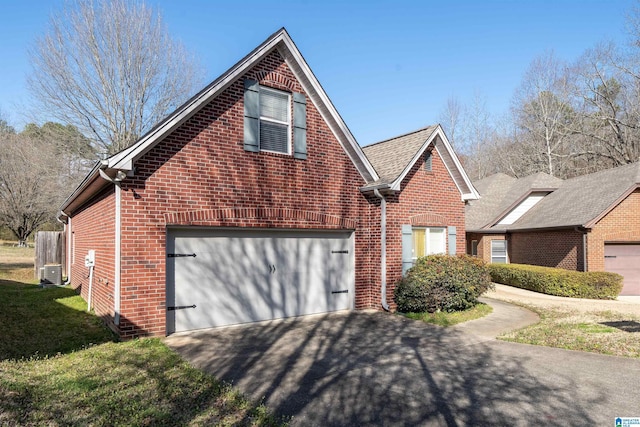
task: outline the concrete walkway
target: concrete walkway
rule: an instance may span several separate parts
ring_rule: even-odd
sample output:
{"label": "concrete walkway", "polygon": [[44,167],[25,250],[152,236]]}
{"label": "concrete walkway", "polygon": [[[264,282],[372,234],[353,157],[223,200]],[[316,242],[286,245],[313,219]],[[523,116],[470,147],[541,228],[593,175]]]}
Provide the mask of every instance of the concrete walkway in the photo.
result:
{"label": "concrete walkway", "polygon": [[494,339],[497,334],[538,321],[530,311],[498,301],[485,299],[495,310],[488,317],[450,328],[443,328],[381,312],[343,312],[171,335],[165,342],[195,366],[231,383],[253,399],[263,402],[277,414],[291,418],[291,426],[483,426],[504,425],[515,426],[548,425],[578,426],[613,425],[616,416],[640,416],[640,389],[637,384],[640,377],[640,360],[621,358],[499,341]]}
{"label": "concrete walkway", "polygon": [[621,296],[616,300],[600,300],[577,298],[571,298],[548,295],[505,285],[495,284],[495,290],[487,292],[484,296],[489,299],[547,308],[559,308],[583,312],[600,311],[611,311],[640,317],[640,296]]}
{"label": "concrete walkway", "polygon": [[477,337],[492,339],[504,333],[534,324],[539,321],[539,316],[535,313],[522,307],[495,299],[487,298],[480,298],[480,301],[491,306],[493,310],[489,315],[482,318],[466,322],[453,326],[452,329],[471,334]]}

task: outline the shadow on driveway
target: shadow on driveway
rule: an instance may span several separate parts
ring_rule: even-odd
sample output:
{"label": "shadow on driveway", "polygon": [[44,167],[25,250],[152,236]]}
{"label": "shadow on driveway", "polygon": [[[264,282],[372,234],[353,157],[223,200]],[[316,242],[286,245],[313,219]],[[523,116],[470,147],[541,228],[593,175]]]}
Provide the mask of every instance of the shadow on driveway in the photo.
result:
{"label": "shadow on driveway", "polygon": [[[583,353],[501,342],[454,330],[442,328],[383,313],[345,312],[243,326],[197,331],[169,336],[166,343],[199,368],[233,384],[254,399],[261,399],[278,414],[293,417],[291,424],[303,426],[316,425],[437,425],[450,426],[473,425],[601,425],[623,414],[597,412],[611,402],[610,390],[601,384],[585,386],[577,368],[564,369],[563,365],[583,364]],[[611,369],[607,357],[587,354],[589,369]],[[618,359],[635,369],[640,367],[636,360]],[[567,354],[577,356],[574,360],[567,359]]]}

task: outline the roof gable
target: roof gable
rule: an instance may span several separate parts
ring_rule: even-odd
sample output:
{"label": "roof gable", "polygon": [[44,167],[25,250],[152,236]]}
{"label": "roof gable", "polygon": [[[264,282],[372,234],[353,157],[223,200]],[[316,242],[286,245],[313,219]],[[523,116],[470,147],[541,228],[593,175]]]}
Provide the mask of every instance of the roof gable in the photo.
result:
{"label": "roof gable", "polygon": [[[633,191],[640,186],[640,162],[564,180],[544,174],[536,174],[521,179],[497,177],[493,176],[476,183],[482,197],[479,201],[474,201],[467,207],[466,220],[468,230],[525,230],[547,228],[580,227],[591,228]],[[512,224],[496,224],[504,215],[506,209],[502,209],[511,201],[511,210],[536,190],[546,190],[548,194]]]}
{"label": "roof gable", "polygon": [[97,164],[94,168],[62,205],[61,211],[81,205],[103,187],[121,171],[129,176],[133,174],[135,162],[147,153],[168,135],[192,117],[266,56],[275,50],[281,55],[351,160],[365,182],[372,182],[379,179],[377,173],[365,155],[299,51],[285,29],[281,28],[237,63],[155,126],[130,147]]}
{"label": "roof gable", "polygon": [[518,218],[524,217],[533,206],[527,206],[527,202],[532,194],[549,193],[557,189],[561,185],[562,180],[543,173],[534,174],[520,179],[514,178],[502,173],[497,173],[474,183],[481,196],[481,200],[471,201],[466,210],[466,227],[470,230],[488,229],[493,227],[504,228],[509,224],[496,225],[525,203],[526,211],[520,212]]}
{"label": "roof gable", "polygon": [[247,71],[275,49],[280,53],[341,144],[364,179],[368,182],[378,179],[376,172],[364,155],[361,148],[358,144],[292,40],[286,30],[282,28],[267,39],[263,43],[175,111],[141,138],[137,143],[108,159],[108,168],[123,170],[132,170],[134,162],[147,152],[167,135],[191,117],[239,78]]}
{"label": "roof gable", "polygon": [[367,146],[363,148],[365,154],[378,173],[380,179],[363,188],[387,185],[393,190],[399,191],[401,183],[415,164],[423,155],[429,146],[434,145],[450,175],[454,181],[464,200],[477,199],[479,196],[472,184],[446,137],[440,125],[432,125],[412,132]]}

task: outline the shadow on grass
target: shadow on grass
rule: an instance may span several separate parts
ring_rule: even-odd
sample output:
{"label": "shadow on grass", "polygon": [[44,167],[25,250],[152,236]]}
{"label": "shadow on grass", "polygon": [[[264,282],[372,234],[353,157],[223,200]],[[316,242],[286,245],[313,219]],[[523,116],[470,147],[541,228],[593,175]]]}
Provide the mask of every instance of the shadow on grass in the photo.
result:
{"label": "shadow on grass", "polygon": [[610,321],[606,322],[601,322],[602,325],[604,325],[616,328],[625,332],[636,333],[640,332],[640,322],[634,321]]}
{"label": "shadow on grass", "polygon": [[0,351],[0,360],[28,358],[42,358],[72,352],[94,344],[115,341],[115,336],[97,317],[86,312],[86,303],[71,288],[57,287],[46,288],[13,280],[0,279]]}

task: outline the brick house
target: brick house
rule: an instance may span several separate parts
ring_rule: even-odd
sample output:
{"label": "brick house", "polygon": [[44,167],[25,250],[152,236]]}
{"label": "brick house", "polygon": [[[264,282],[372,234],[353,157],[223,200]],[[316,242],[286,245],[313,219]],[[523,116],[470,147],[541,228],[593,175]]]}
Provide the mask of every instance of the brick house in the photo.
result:
{"label": "brick house", "polygon": [[[418,255],[436,252],[464,252],[464,202],[478,197],[440,126],[433,126],[361,149],[285,30],[281,29],[125,150],[97,164],[61,207],[60,218],[66,223],[69,282],[122,338],[167,334],[188,330],[341,310],[390,308],[393,285]],[[88,253],[94,254],[94,266],[84,262]]]}
{"label": "brick house", "polygon": [[470,202],[466,209],[466,233],[467,253],[478,256],[489,262],[506,262],[537,265],[581,271],[610,271],[622,274],[625,279],[621,295],[640,295],[640,162],[570,179],[563,180],[541,173],[518,179],[502,174],[496,174],[474,183],[482,198]]}

